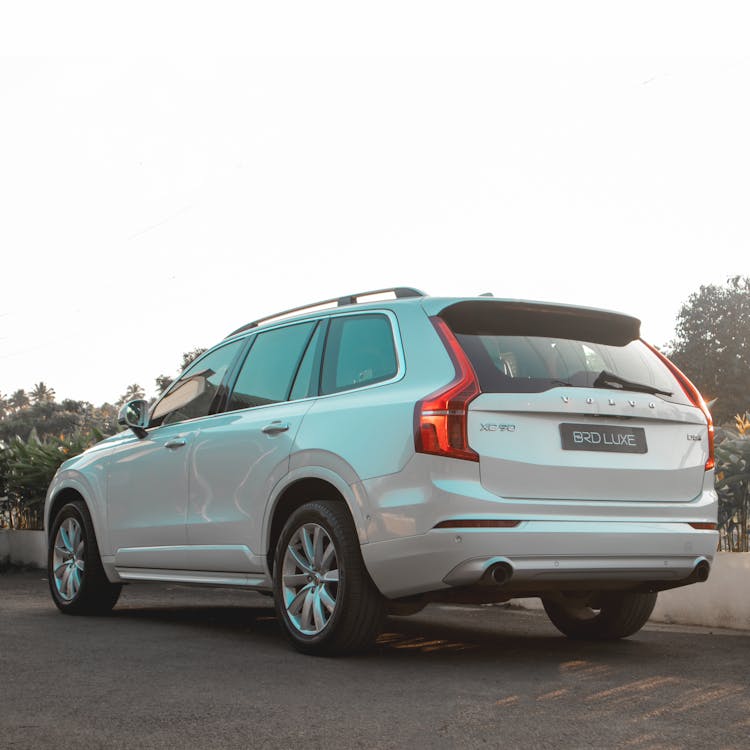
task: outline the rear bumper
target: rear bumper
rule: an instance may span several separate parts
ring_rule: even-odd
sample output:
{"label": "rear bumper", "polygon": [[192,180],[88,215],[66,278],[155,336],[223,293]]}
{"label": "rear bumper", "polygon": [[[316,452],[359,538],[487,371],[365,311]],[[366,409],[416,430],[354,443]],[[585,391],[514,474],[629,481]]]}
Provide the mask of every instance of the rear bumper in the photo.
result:
{"label": "rear bumper", "polygon": [[693,529],[688,523],[670,522],[550,521],[523,521],[518,527],[506,529],[434,529],[424,534],[362,545],[363,558],[375,584],[386,597],[395,598],[479,583],[495,565],[509,566],[511,577],[501,590],[517,595],[591,584],[591,586],[655,584],[655,588],[667,588],[689,578],[700,562],[712,563],[718,541],[718,532]]}

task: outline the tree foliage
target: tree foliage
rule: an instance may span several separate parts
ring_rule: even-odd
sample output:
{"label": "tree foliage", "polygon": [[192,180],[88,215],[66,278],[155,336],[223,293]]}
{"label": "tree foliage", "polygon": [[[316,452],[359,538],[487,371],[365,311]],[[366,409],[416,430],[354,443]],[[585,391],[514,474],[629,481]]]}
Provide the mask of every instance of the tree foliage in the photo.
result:
{"label": "tree foliage", "polygon": [[182,361],[180,368],[180,372],[185,369],[196,359],[208,349],[205,348],[197,347],[183,354]]}
{"label": "tree foliage", "polygon": [[87,432],[76,431],[70,435],[51,436],[41,440],[34,431],[27,440],[16,437],[6,443],[0,442],[0,518],[0,526],[8,526],[12,528],[42,528],[41,512],[47,488],[59,466],[66,460],[81,453],[90,445],[104,437],[99,431]]}
{"label": "tree foliage", "polygon": [[49,387],[42,381],[41,381],[35,385],[30,394],[31,400],[34,404],[52,403],[55,399],[55,390]]}
{"label": "tree foliage", "polygon": [[719,499],[719,512],[718,516],[722,548],[729,551],[746,552],[750,550],[750,416],[746,415],[736,415],[734,427],[727,426],[718,432],[716,450],[716,488]]}
{"label": "tree foliage", "polygon": [[676,324],[675,338],[669,345],[670,357],[696,385],[706,400],[719,398],[712,411],[716,422],[721,423],[728,421],[737,413],[743,414],[750,406],[750,277],[735,276],[722,286],[713,285],[703,286],[690,296],[679,312]]}
{"label": "tree foliage", "polygon": [[173,381],[173,378],[167,375],[161,374],[155,380],[155,384],[157,388],[157,395],[159,396],[166,391]]}
{"label": "tree foliage", "polygon": [[113,434],[117,429],[117,408],[107,402],[96,408],[90,402],[65,399],[60,403],[53,401],[42,401],[17,408],[8,407],[0,421],[0,440],[7,443],[17,436],[27,441],[33,432],[42,440],[52,436],[67,435],[79,431],[89,431],[96,430],[104,434]]}
{"label": "tree foliage", "polygon": [[[117,421],[118,407],[127,401],[145,397],[145,391],[138,383],[127,385],[125,392],[112,404],[107,402],[97,407],[90,402],[67,399],[56,401],[55,390],[41,380],[28,392],[20,388],[9,396],[0,393],[0,440],[7,444],[17,436],[26,442],[33,432],[43,441],[50,437],[72,434],[78,432],[88,433],[95,431],[104,435],[114,434],[118,430]],[[198,347],[182,354],[180,371],[207,349]],[[155,378],[159,396],[171,384],[172,378],[167,375],[161,375]]]}

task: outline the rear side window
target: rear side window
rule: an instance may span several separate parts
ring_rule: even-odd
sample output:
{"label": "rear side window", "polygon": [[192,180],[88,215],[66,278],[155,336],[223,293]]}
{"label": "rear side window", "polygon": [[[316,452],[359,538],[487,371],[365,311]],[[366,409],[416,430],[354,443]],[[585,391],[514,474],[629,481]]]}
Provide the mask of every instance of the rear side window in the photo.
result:
{"label": "rear side window", "polygon": [[540,392],[557,386],[592,387],[603,370],[628,381],[652,387],[672,394],[661,398],[678,403],[691,403],[667,369],[648,349],[643,343],[637,340],[622,346],[615,346],[553,337],[457,333],[456,337],[472,363],[483,392]]}
{"label": "rear side window", "polygon": [[316,323],[310,322],[281,328],[258,334],[242,366],[227,406],[228,411],[270,404],[288,400],[290,390],[304,352]]}
{"label": "rear side window", "polygon": [[324,356],[321,383],[321,394],[334,393],[386,381],[394,377],[398,370],[398,366],[391,325],[388,318],[381,314],[363,314],[348,316],[334,317],[330,321]]}

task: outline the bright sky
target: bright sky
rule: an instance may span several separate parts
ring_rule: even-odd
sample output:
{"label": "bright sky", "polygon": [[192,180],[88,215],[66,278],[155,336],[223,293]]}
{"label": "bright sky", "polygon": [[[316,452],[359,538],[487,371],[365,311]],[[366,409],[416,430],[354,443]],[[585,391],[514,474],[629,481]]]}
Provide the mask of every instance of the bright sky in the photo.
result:
{"label": "bright sky", "polygon": [[[646,43],[606,49],[606,36],[597,36],[591,55],[573,58],[558,44],[539,49],[540,30],[527,23],[502,57],[475,6],[471,21],[480,37],[475,48],[466,33],[456,45],[407,39],[407,31],[388,39],[382,23],[363,35],[361,51],[349,35],[336,47],[336,28],[325,27],[329,58],[312,47],[298,16],[276,49],[252,26],[260,55],[240,58],[192,57],[182,48],[168,58],[135,58],[120,44],[112,46],[117,58],[71,58],[50,41],[53,58],[0,58],[0,241],[2,284],[0,299],[0,390],[4,395],[44,380],[60,397],[112,402],[134,381],[153,393],[155,376],[175,373],[183,351],[211,344],[248,320],[308,301],[385,286],[412,285],[439,296],[481,294],[559,301],[622,310],[642,318],[644,336],[660,346],[670,340],[679,307],[700,285],[750,273],[750,57],[734,56],[734,45],[685,43],[666,34],[676,17],[662,14]],[[29,51],[42,52],[54,29],[49,22]],[[237,30],[227,30],[230,53],[240,46]],[[404,21],[417,30],[421,18],[412,12]],[[568,19],[576,41],[588,34]],[[524,34],[535,43],[522,50]],[[504,40],[514,35],[500,23]],[[701,34],[701,18],[690,29]]]}

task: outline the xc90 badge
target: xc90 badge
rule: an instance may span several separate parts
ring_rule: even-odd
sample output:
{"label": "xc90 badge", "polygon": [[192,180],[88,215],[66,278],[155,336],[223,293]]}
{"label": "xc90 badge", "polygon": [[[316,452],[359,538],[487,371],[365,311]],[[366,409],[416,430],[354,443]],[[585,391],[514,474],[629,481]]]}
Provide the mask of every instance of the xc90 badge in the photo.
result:
{"label": "xc90 badge", "polygon": [[480,425],[480,431],[501,432],[516,432],[516,425],[512,424],[483,423],[482,423]]}

